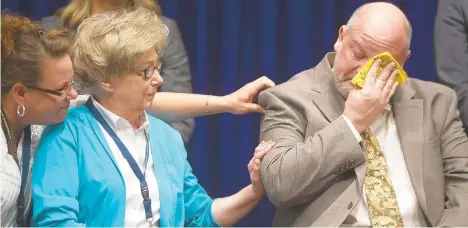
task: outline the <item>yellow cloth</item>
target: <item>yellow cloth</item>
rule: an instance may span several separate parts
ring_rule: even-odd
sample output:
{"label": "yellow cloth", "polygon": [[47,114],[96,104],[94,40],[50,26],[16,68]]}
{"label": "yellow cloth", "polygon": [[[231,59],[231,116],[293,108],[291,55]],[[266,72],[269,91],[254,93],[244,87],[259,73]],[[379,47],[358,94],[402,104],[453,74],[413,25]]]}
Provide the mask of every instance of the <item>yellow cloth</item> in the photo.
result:
{"label": "yellow cloth", "polygon": [[370,220],[373,227],[402,227],[404,226],[401,213],[399,209],[395,192],[391,181],[389,177],[386,162],[377,139],[370,130],[367,130],[362,134],[365,145],[366,153],[366,173],[364,183],[365,190],[369,211]]}
{"label": "yellow cloth", "polygon": [[385,66],[390,63],[393,62],[395,63],[395,66],[398,71],[395,81],[400,83],[401,84],[405,82],[407,78],[407,74],[400,65],[391,55],[388,51],[383,53],[379,54],[371,58],[352,80],[352,83],[360,88],[362,88],[365,82],[365,78],[369,70],[376,59],[381,59],[381,64],[378,70],[376,75],[378,76]]}

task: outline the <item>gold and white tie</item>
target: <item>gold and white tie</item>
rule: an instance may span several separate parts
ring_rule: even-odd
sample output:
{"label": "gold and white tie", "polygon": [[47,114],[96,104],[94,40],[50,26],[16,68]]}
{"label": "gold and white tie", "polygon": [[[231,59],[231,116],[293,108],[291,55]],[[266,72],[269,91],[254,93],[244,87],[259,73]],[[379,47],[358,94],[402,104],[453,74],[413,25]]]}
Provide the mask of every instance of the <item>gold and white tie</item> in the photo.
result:
{"label": "gold and white tie", "polygon": [[366,153],[365,152],[366,160],[366,171],[364,183],[365,190],[369,211],[370,220],[373,227],[403,227],[404,225],[393,186],[388,173],[386,162],[377,139],[370,130],[366,130],[362,135],[364,142]]}

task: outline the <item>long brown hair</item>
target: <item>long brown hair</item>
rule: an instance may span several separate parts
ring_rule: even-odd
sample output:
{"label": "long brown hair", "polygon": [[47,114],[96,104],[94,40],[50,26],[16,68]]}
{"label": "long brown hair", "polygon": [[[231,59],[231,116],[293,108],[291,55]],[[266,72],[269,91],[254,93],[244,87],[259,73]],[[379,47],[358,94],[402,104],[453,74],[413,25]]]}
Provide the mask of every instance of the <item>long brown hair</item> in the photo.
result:
{"label": "long brown hair", "polygon": [[35,86],[41,74],[41,65],[45,57],[61,57],[68,54],[70,45],[68,33],[64,30],[54,30],[46,33],[42,30],[40,25],[23,16],[13,14],[6,11],[2,11],[1,24],[1,90],[2,94],[9,92],[12,86],[17,83],[22,83],[26,85]]}

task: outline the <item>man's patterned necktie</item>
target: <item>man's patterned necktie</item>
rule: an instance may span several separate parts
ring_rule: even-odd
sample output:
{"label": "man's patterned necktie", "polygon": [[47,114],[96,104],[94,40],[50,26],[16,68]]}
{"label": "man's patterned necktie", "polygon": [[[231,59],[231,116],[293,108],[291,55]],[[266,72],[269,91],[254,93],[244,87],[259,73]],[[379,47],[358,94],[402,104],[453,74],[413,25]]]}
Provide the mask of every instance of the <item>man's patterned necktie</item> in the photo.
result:
{"label": "man's patterned necktie", "polygon": [[393,186],[389,176],[385,158],[382,153],[380,146],[376,137],[372,134],[370,130],[367,130],[362,134],[366,151],[366,173],[364,183],[365,190],[371,223],[373,227],[402,227],[404,226]]}

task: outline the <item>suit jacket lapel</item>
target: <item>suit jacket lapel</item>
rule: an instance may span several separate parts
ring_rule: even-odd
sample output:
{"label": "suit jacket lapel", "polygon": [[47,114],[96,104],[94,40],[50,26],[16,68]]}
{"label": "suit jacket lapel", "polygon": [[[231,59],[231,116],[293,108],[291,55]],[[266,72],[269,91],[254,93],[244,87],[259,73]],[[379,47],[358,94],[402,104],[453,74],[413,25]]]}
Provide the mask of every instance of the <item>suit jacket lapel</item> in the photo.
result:
{"label": "suit jacket lapel", "polygon": [[335,120],[343,113],[344,109],[344,100],[340,95],[335,92],[332,92],[330,88],[325,91],[321,91],[323,92],[313,90],[315,91],[313,92],[319,93],[317,95],[312,97],[313,101],[324,115],[327,119],[330,123],[331,122]]}
{"label": "suit jacket lapel", "polygon": [[334,84],[334,80],[332,76],[332,71],[330,66],[330,62],[334,56],[333,54],[329,53],[325,57],[317,66],[314,72],[311,90],[317,94],[311,97],[313,101],[324,115],[330,123],[336,119],[343,113],[345,101],[343,97],[339,93]]}
{"label": "suit jacket lapel", "polygon": [[[328,53],[323,60],[319,63],[314,71],[312,82],[312,87],[311,89],[314,94],[312,97],[312,99],[315,104],[329,122],[331,122],[335,120],[343,114],[345,104],[345,100],[340,94],[334,83],[333,74],[330,64],[334,60],[335,54],[333,53]],[[363,189],[364,180],[365,174],[365,162],[358,167],[355,168],[359,189]]]}
{"label": "suit jacket lapel", "polygon": [[423,166],[424,157],[423,112],[423,99],[418,99],[413,97],[415,92],[406,84],[402,84],[397,90],[392,100],[394,116],[396,123],[402,150],[405,158],[406,164],[414,190],[416,194],[419,203],[423,212],[427,214],[428,210],[424,185]]}

